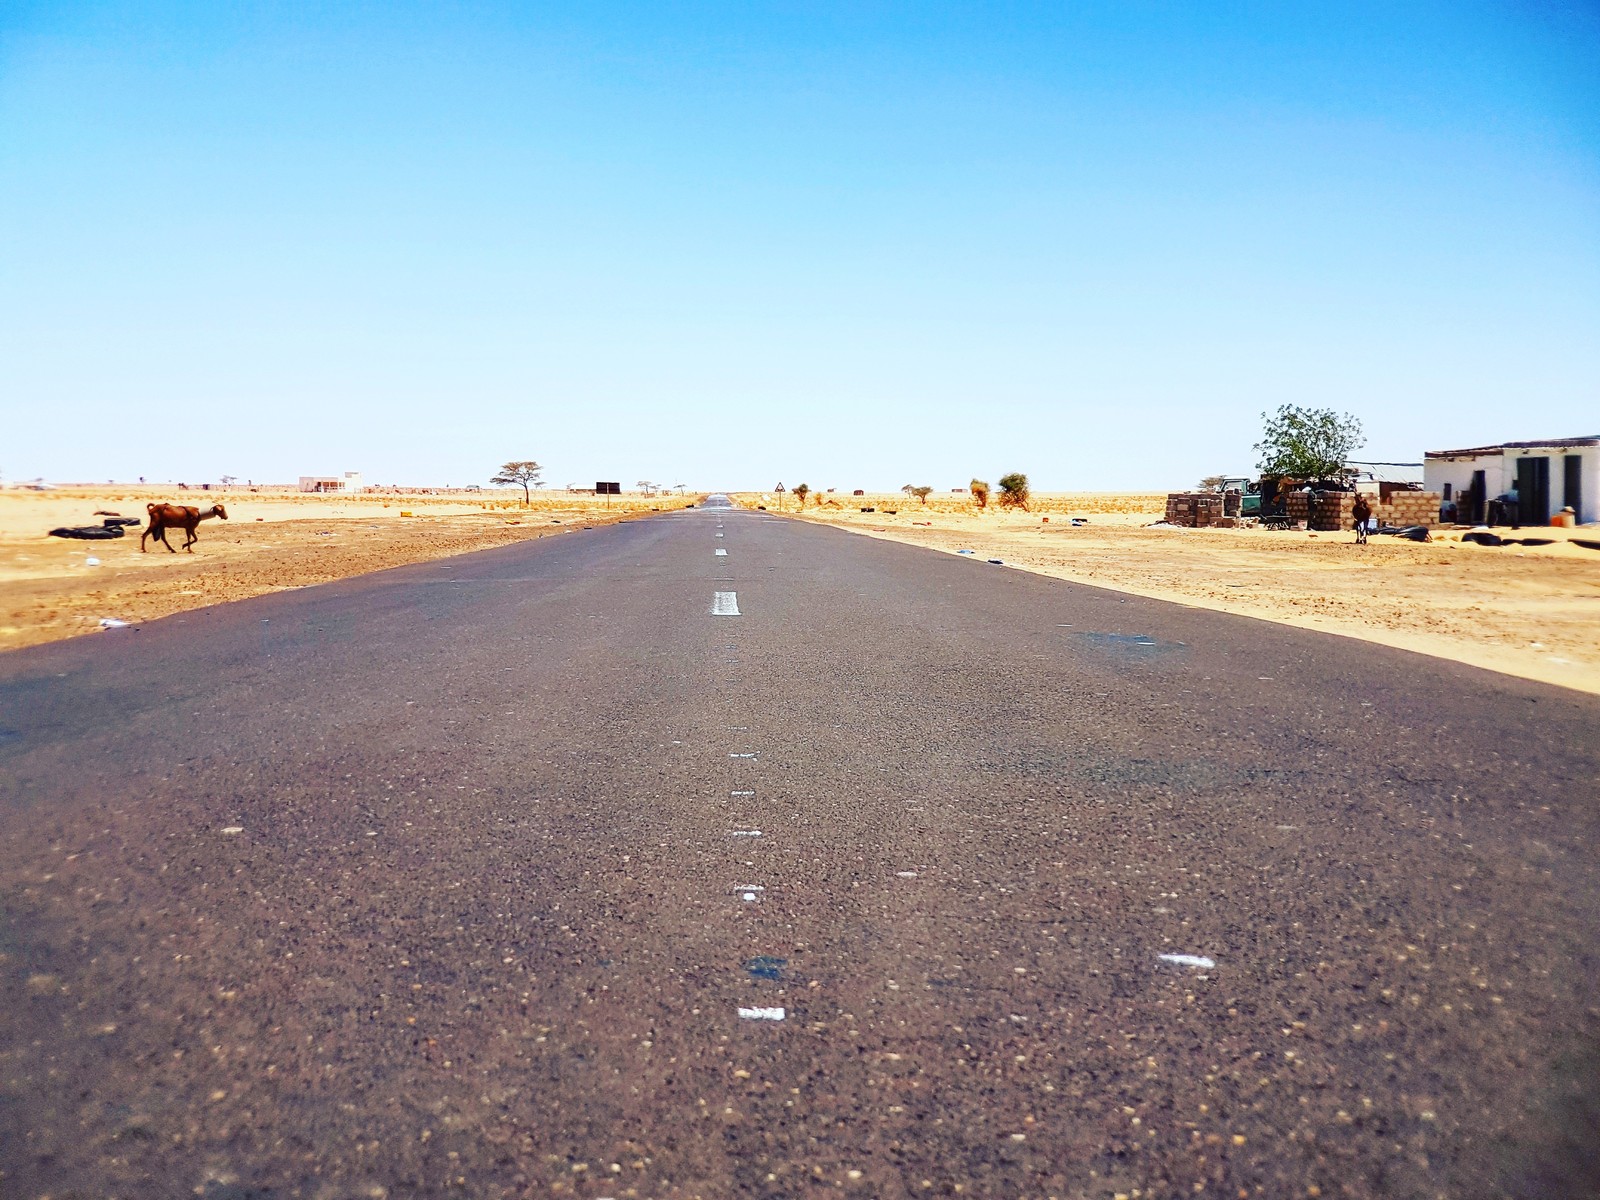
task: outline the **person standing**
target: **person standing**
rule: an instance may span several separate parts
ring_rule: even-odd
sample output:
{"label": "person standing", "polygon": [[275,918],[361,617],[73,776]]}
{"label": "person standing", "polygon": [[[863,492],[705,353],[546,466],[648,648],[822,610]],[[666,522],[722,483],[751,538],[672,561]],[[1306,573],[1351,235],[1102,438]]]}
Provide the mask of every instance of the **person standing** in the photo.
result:
{"label": "person standing", "polygon": [[1357,544],[1366,544],[1368,539],[1368,531],[1372,510],[1369,500],[1365,494],[1357,493],[1353,504],[1352,511]]}

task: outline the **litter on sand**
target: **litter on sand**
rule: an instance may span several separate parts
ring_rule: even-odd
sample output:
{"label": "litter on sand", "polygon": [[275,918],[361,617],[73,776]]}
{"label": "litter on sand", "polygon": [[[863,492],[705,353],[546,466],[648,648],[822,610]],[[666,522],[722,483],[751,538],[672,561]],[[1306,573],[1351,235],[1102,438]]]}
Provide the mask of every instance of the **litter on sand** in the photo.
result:
{"label": "litter on sand", "polygon": [[975,551],[971,549],[959,549],[955,552],[961,555],[971,555],[975,554]]}
{"label": "litter on sand", "polygon": [[99,624],[101,628],[120,628],[127,627],[129,623],[123,620],[115,618],[99,618]]}
{"label": "litter on sand", "polygon": [[989,564],[996,565],[1004,565],[1003,560],[998,558],[991,558],[986,560]]}
{"label": "litter on sand", "polygon": [[749,1008],[739,1007],[737,1011],[740,1019],[781,1021],[785,1019],[786,1011],[784,1007],[755,1007]]}
{"label": "litter on sand", "polygon": [[1208,970],[1213,969],[1216,965],[1215,961],[1208,957],[1185,954],[1176,954],[1165,953],[1158,955],[1159,960],[1176,965]]}

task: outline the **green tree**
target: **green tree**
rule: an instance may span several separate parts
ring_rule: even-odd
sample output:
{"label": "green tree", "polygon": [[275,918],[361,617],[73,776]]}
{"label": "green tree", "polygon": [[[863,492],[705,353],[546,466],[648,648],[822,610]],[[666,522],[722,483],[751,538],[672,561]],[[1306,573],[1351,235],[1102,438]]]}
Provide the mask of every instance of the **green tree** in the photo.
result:
{"label": "green tree", "polygon": [[1027,476],[1019,472],[1013,472],[1001,477],[999,481],[1001,505],[1005,507],[1019,507],[1025,511],[1029,510],[1030,487]]}
{"label": "green tree", "polygon": [[797,498],[799,507],[803,509],[805,505],[807,497],[811,490],[808,484],[803,482],[792,488],[793,492]]}
{"label": "green tree", "polygon": [[1253,447],[1262,456],[1256,465],[1264,475],[1309,480],[1334,477],[1341,473],[1350,454],[1366,442],[1360,420],[1349,414],[1340,414],[1330,409],[1309,409],[1284,404],[1272,415],[1263,412],[1264,427],[1261,441]]}
{"label": "green tree", "polygon": [[969,488],[980,511],[987,508],[990,491],[990,483],[975,478],[970,481]]}
{"label": "green tree", "polygon": [[530,503],[529,485],[538,481],[542,472],[542,466],[533,460],[507,462],[502,466],[498,474],[491,478],[490,483],[497,486],[519,485],[523,487],[525,495],[525,504]]}
{"label": "green tree", "polygon": [[934,489],[931,486],[921,485],[910,488],[911,494],[916,496],[924,506],[926,506],[928,497]]}

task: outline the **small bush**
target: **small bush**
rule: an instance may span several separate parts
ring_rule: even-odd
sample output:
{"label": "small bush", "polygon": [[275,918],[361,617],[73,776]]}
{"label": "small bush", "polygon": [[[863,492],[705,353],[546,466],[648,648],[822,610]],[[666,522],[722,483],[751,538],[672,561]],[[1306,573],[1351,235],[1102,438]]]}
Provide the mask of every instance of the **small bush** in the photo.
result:
{"label": "small bush", "polygon": [[1024,473],[1014,472],[1001,477],[999,481],[999,486],[1001,490],[1000,501],[1003,507],[1019,507],[1025,511],[1029,510],[1030,491],[1028,478]]}

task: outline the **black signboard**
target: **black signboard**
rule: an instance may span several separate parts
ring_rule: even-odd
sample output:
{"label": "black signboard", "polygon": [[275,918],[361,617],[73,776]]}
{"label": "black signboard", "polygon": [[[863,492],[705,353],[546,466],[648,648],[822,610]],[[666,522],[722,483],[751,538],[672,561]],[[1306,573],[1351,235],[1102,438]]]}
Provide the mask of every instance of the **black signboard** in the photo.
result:
{"label": "black signboard", "polygon": [[596,483],[595,494],[614,495],[619,495],[621,490],[619,482],[611,481],[600,481]]}

